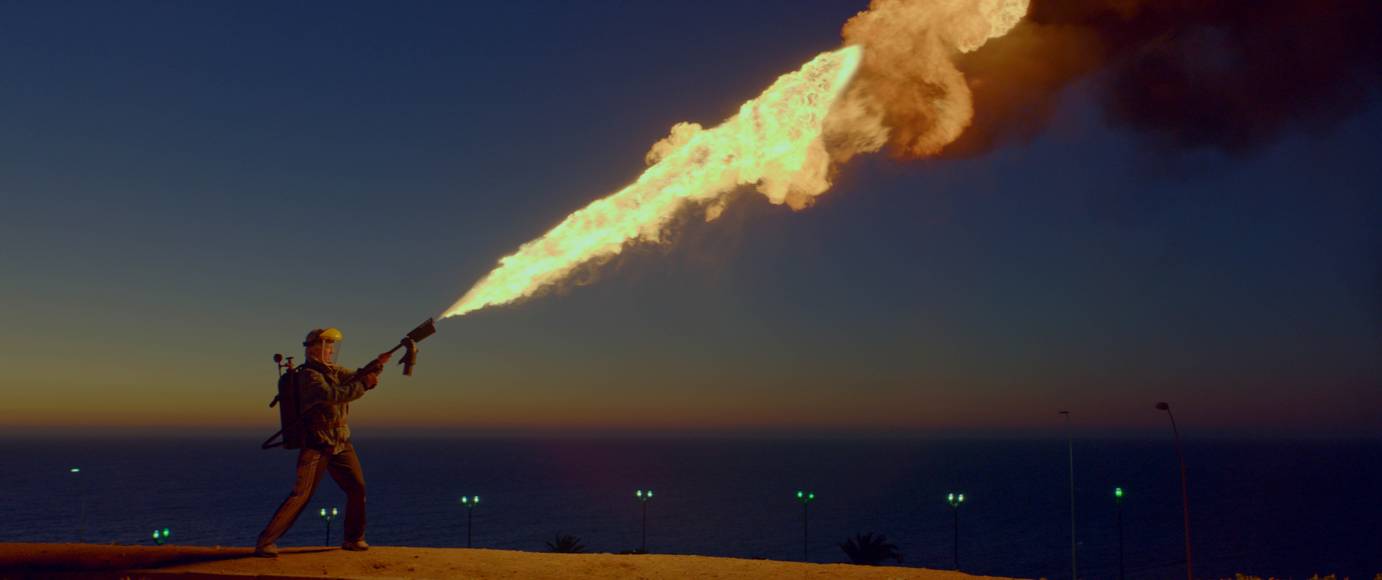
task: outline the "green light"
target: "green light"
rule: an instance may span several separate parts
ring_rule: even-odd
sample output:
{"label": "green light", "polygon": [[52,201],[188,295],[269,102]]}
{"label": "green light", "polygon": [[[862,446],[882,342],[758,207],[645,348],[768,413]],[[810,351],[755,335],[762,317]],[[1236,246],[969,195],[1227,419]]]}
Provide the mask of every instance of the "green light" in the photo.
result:
{"label": "green light", "polygon": [[961,504],[965,499],[964,494],[962,493],[958,495],[958,500]]}
{"label": "green light", "polygon": [[1117,486],[1114,491],[1114,495],[1117,500],[1121,500],[1124,496],[1123,488]]}
{"label": "green light", "polygon": [[339,512],[337,507],[332,507],[331,514],[333,517],[337,516]]}
{"label": "green light", "polygon": [[80,472],[80,468],[74,467],[69,469],[70,474],[71,473],[78,473]]}
{"label": "green light", "polygon": [[801,491],[797,491],[796,494],[797,498],[800,499],[804,497],[804,493]]}
{"label": "green light", "polygon": [[162,531],[162,536],[165,538],[169,537],[170,533],[170,532],[169,528],[164,528]]}
{"label": "green light", "polygon": [[326,508],[322,507],[319,512],[321,517],[326,517]]}

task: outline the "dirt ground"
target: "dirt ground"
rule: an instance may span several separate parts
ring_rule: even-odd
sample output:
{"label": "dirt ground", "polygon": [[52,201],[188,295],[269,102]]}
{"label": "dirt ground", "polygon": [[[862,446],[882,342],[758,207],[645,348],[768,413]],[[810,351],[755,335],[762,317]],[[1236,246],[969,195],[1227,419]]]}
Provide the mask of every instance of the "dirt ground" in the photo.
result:
{"label": "dirt ground", "polygon": [[795,580],[933,580],[982,578],[955,572],[912,568],[817,564],[695,556],[657,555],[564,554],[475,549],[439,548],[375,547],[366,552],[348,552],[332,547],[285,548],[277,560],[251,557],[249,548],[0,543],[0,579],[57,578],[140,579],[188,579],[250,577],[265,579],[310,578],[430,578],[569,580],[600,579],[654,579]]}

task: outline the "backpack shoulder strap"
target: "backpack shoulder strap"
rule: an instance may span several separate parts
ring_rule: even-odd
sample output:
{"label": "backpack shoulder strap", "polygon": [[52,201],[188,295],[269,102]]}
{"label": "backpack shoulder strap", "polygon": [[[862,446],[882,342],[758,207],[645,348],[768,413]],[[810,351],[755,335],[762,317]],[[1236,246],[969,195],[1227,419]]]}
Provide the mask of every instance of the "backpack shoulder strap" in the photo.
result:
{"label": "backpack shoulder strap", "polygon": [[272,435],[261,444],[261,449],[264,450],[270,449],[274,447],[280,447],[284,445],[283,436],[283,430],[281,429]]}

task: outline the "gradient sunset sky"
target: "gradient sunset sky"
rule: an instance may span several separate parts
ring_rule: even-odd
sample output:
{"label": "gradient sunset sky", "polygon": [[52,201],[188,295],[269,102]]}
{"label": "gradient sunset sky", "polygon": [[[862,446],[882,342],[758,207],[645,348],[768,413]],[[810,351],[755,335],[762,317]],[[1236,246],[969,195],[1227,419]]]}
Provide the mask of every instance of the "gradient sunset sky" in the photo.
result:
{"label": "gradient sunset sky", "polygon": [[[781,0],[748,2],[242,3],[3,3],[0,14],[0,358],[6,371],[0,428],[123,427],[274,428],[272,353],[300,356],[306,330],[331,325],[345,331],[344,362],[360,365],[424,319],[442,311],[506,255],[568,214],[638,176],[646,150],[679,120],[715,125],[782,74],[839,43],[840,26],[866,2]],[[817,205],[797,213],[745,193],[717,223],[689,220],[670,245],[637,248],[567,289],[526,302],[441,322],[411,379],[391,367],[380,388],[352,407],[353,426],[518,432],[689,431],[972,433],[1058,430],[1057,409],[1070,409],[1080,428],[1132,433],[1165,426],[1153,403],[1170,400],[1185,428],[1201,433],[1382,434],[1382,106],[1374,89],[1365,108],[1339,122],[1296,130],[1250,151],[1164,150],[1105,121],[1089,82],[1066,91],[1051,127],[1033,139],[964,160],[896,161],[882,154],[853,161]]]}

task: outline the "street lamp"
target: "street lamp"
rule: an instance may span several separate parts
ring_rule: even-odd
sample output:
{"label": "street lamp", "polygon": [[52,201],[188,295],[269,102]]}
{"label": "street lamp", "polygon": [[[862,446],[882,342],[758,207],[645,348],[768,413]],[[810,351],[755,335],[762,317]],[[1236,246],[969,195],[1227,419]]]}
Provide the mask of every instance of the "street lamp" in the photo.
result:
{"label": "street lamp", "polygon": [[152,537],[155,544],[161,546],[165,544],[170,535],[170,529],[165,527],[161,529],[155,529],[152,534]]}
{"label": "street lamp", "polygon": [[1167,412],[1172,426],[1180,468],[1182,495],[1183,519],[1188,580],[1193,580],[1193,566],[1188,498],[1186,469],[1181,442],[1173,414],[1168,403],[1164,402],[1158,402],[1155,409]]}
{"label": "street lamp", "polygon": [[1119,580],[1123,580],[1125,576],[1124,555],[1124,541],[1123,526],[1121,512],[1121,507],[1124,496],[1124,491],[1122,487],[1115,487],[1114,492],[1114,496],[1116,507],[1116,521],[1119,551],[1119,572],[1118,576]]}
{"label": "street lamp", "polygon": [[958,510],[960,506],[965,500],[965,495],[962,493],[956,493],[952,492],[947,494],[947,502],[952,509],[954,526],[953,527],[954,532],[953,541],[953,552],[954,566],[957,571],[959,570],[958,549]]}
{"label": "street lamp", "polygon": [[330,533],[331,523],[338,514],[338,507],[331,507],[329,511],[324,507],[319,510],[319,514],[326,524],[326,533],[324,545],[330,545]]}
{"label": "street lamp", "polygon": [[1072,580],[1078,580],[1077,569],[1077,546],[1075,504],[1075,491],[1073,461],[1073,442],[1071,430],[1070,415],[1069,410],[1062,410],[1057,413],[1065,417],[1065,428],[1067,435],[1069,474],[1070,515]]}
{"label": "street lamp", "polygon": [[642,539],[640,551],[646,553],[647,509],[647,504],[653,497],[653,490],[636,490],[635,495],[642,505]]}
{"label": "street lamp", "polygon": [[803,507],[803,561],[809,561],[808,554],[808,513],[809,503],[815,499],[815,492],[798,490],[796,494],[797,501],[801,503]]}
{"label": "street lamp", "polygon": [[[83,477],[77,477],[77,493],[79,497],[79,517],[78,542],[84,541],[84,534],[86,525],[85,508],[86,488],[81,484]],[[80,474],[81,470],[79,467],[71,467],[68,471],[72,475]]]}
{"label": "street lamp", "polygon": [[467,548],[472,548],[472,520],[473,508],[477,506],[480,501],[479,496],[461,496],[460,503],[467,509]]}

